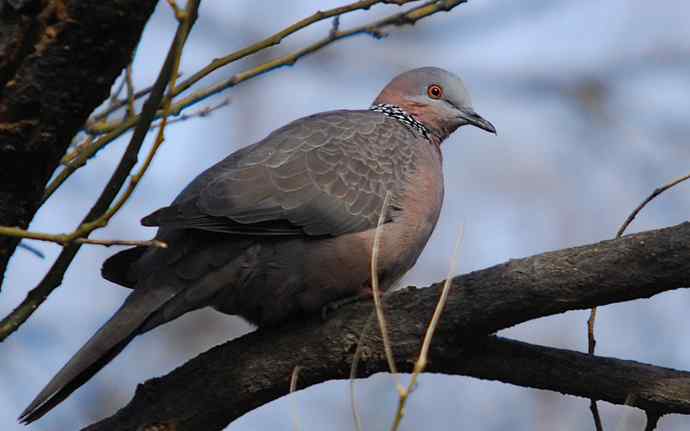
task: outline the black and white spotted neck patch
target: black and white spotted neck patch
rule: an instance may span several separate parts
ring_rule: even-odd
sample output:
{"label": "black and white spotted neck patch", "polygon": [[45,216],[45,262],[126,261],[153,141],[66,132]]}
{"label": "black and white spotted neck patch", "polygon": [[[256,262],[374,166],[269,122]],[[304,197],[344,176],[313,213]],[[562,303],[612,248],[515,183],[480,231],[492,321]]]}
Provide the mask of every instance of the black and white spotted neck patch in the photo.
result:
{"label": "black and white spotted neck patch", "polygon": [[374,104],[369,109],[373,111],[382,113],[387,116],[394,118],[413,130],[423,135],[428,141],[430,138],[430,130],[423,124],[419,122],[410,114],[398,106],[390,104]]}

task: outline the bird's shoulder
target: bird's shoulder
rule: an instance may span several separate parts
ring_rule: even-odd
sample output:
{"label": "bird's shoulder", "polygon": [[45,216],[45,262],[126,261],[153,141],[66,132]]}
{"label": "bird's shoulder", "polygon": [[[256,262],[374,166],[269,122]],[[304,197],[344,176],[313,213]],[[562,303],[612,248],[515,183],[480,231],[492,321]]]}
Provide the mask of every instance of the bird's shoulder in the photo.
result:
{"label": "bird's shoulder", "polygon": [[368,229],[375,226],[386,193],[390,193],[392,207],[399,207],[405,190],[415,169],[415,135],[396,120],[370,110],[338,110],[311,115],[294,121],[276,130],[258,142],[235,152],[200,175],[181,193],[171,206],[159,210],[142,220],[147,225],[177,227],[256,235],[335,235]]}

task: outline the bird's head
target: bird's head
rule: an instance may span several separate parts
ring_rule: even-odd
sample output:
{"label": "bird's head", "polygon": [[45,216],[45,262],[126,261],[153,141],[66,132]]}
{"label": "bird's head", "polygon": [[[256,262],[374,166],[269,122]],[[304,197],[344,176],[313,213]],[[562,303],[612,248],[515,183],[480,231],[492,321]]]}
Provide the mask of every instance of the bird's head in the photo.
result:
{"label": "bird's head", "polygon": [[459,77],[443,69],[434,67],[424,67],[405,72],[395,77],[381,92],[375,100],[373,104],[389,104],[398,106],[410,114],[419,122],[426,126],[440,142],[458,128],[464,125],[471,125],[495,134],[496,130],[494,126],[475,112],[472,106],[471,98],[462,81]]}

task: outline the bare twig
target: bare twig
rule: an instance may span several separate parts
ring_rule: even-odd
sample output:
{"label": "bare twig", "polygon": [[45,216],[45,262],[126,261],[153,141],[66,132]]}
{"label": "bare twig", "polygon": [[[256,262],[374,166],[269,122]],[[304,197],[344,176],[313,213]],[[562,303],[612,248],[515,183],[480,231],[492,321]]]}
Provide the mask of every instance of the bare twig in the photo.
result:
{"label": "bare twig", "polygon": [[650,411],[645,411],[646,417],[646,423],[644,431],[653,431],[657,428],[658,422],[661,417],[662,416],[658,413]]}
{"label": "bare twig", "polygon": [[390,198],[390,192],[387,190],[382,206],[374,236],[372,250],[370,265],[371,283],[372,293],[378,322],[384,346],[384,348],[390,371],[394,378],[397,386],[400,386],[399,377],[397,371],[389,337],[383,307],[381,301],[381,293],[379,288],[378,265],[378,257],[380,249],[380,241],[386,215]]}
{"label": "bare twig", "polygon": [[306,47],[243,72],[234,75],[216,84],[195,92],[173,104],[172,111],[173,115],[177,115],[180,111],[203,100],[247,80],[281,67],[294,65],[298,60],[315,52],[337,41],[356,35],[367,34],[376,38],[382,37],[382,30],[392,26],[412,25],[421,19],[441,11],[447,11],[467,1],[465,0],[452,0],[448,1],[431,1],[403,12],[395,14],[383,19],[361,26],[339,31],[328,35],[324,38]]}
{"label": "bare twig", "polygon": [[[190,30],[196,20],[200,0],[189,0],[186,7],[187,11],[187,18],[179,24],[175,36],[150,96],[144,104],[141,115],[137,119],[137,124],[129,144],[115,171],[96,202],[85,217],[80,227],[75,230],[77,237],[86,237],[94,230],[105,225],[124,203],[145,171],[141,170],[131,180],[125,195],[113,207],[109,206],[115,199],[137,161],[137,155],[159,107],[166,97],[169,101],[170,96],[163,96],[168,83],[175,79],[179,65],[179,57]],[[20,327],[45,300],[53,290],[60,285],[65,272],[76,255],[81,245],[76,242],[65,246],[51,268],[41,281],[13,311],[0,322],[0,342]],[[153,148],[144,164],[146,167],[154,153]]]}
{"label": "bare twig", "polygon": [[104,240],[84,238],[79,238],[75,240],[76,243],[83,244],[100,245],[108,247],[113,246],[140,246],[162,248],[167,248],[167,243],[159,240]]}
{"label": "bare twig", "polygon": [[18,246],[20,248],[24,249],[33,254],[37,257],[41,259],[45,259],[45,254],[40,250],[22,241]]}
{"label": "bare twig", "polygon": [[126,116],[129,117],[136,115],[135,108],[135,100],[134,96],[135,92],[132,76],[132,63],[130,62],[126,68],[125,77],[127,93],[127,105]]}
{"label": "bare twig", "polygon": [[[325,37],[318,41],[299,50],[267,62],[243,72],[238,73],[220,82],[193,93],[181,99],[172,105],[171,111],[172,115],[178,115],[182,110],[236,85],[240,83],[281,67],[294,65],[297,61],[337,41],[356,35],[367,34],[376,38],[382,38],[384,28],[396,26],[411,25],[426,17],[442,11],[448,11],[468,0],[437,0],[427,2],[403,12],[394,14],[368,24],[341,31],[331,32]],[[180,84],[177,88],[177,95],[199,80],[218,68],[233,61],[255,52],[256,46],[261,45],[263,41],[213,62]],[[110,132],[123,126],[132,127],[126,121],[103,126],[99,129],[104,132]],[[269,44],[263,48],[273,45]]]}
{"label": "bare twig", "polygon": [[603,431],[603,425],[598,408],[596,399],[590,399],[590,409],[593,419],[596,431]]}
{"label": "bare twig", "polygon": [[617,238],[623,235],[623,234],[627,228],[641,210],[649,203],[658,196],[669,189],[689,179],[690,179],[690,174],[681,177],[676,179],[663,186],[656,189],[629,215],[625,221],[621,226],[618,231],[616,235]]}
{"label": "bare twig", "polygon": [[452,279],[458,259],[458,255],[463,236],[463,228],[462,224],[455,244],[453,255],[450,262],[448,274],[443,284],[442,290],[431,320],[424,337],[421,349],[413,370],[408,386],[399,391],[399,400],[395,418],[391,430],[397,431],[405,414],[405,407],[410,395],[414,389],[419,376],[425,369],[427,365],[430,346],[431,342],[448,299],[448,295],[452,284]]}
{"label": "bare twig", "polygon": [[90,239],[82,237],[76,237],[74,233],[66,234],[51,234],[42,232],[30,231],[19,228],[0,226],[0,236],[5,236],[36,240],[56,243],[64,246],[73,242],[81,244],[90,244],[108,246],[118,245],[141,246],[148,246],[164,248],[168,246],[164,242],[157,240],[144,241],[132,240],[106,240]]}
{"label": "bare twig", "polygon": [[[689,179],[690,179],[690,174],[678,178],[670,182],[665,185],[655,189],[644,201],[633,210],[620,227],[617,232],[615,238],[620,238],[628,227],[643,208],[658,196],[667,190]],[[594,356],[596,344],[595,333],[595,326],[597,307],[593,307],[590,311],[590,316],[587,322],[588,342],[588,353]],[[590,399],[590,407],[595,425],[597,431],[603,431],[603,427],[597,405],[595,399]],[[652,430],[656,425],[658,420],[658,416],[652,423],[648,414],[648,419],[647,428],[652,424]]]}
{"label": "bare twig", "polygon": [[[363,0],[339,7],[324,11],[319,11],[254,44],[217,59],[215,59],[209,64],[188,78],[181,82],[175,94],[178,95],[188,89],[196,83],[214,71],[224,66],[268,48],[279,44],[287,37],[317,22],[358,10],[367,9],[379,3],[387,3],[382,0]],[[396,3],[402,5],[409,2],[419,0],[402,0]]]}
{"label": "bare twig", "polygon": [[[303,368],[299,366],[295,366],[291,375],[289,393],[291,394],[295,392],[297,388],[297,385],[300,371]],[[299,416],[297,412],[297,406],[293,403],[293,423],[295,431],[300,431],[301,427]],[[294,403],[294,397],[293,400]]]}
{"label": "bare twig", "polygon": [[[279,44],[287,37],[317,22],[333,17],[337,18],[342,15],[358,10],[366,10],[377,4],[395,3],[400,6],[406,3],[420,0],[401,0],[393,2],[384,0],[362,0],[347,5],[323,11],[318,11],[311,15],[258,42],[222,57],[214,60],[188,78],[182,81],[177,87],[173,96],[177,96],[190,88],[195,84],[215,71],[234,62]],[[104,113],[99,115],[94,119],[102,121],[95,127],[90,127],[89,132],[103,133],[111,130],[118,125],[101,122],[108,116]],[[177,5],[168,1],[174,10]]]}
{"label": "bare twig", "polygon": [[[129,99],[119,99],[117,97],[111,97],[108,106],[101,111],[91,117],[85,124],[84,129],[87,133],[94,134],[99,134],[104,133],[98,128],[100,126],[109,124],[106,121],[109,115],[125,106],[129,103]],[[152,91],[153,86],[150,86],[136,92],[132,95],[135,102]]]}
{"label": "bare twig", "polygon": [[[226,106],[230,104],[230,99],[227,97],[220,102],[214,105],[208,106],[189,113],[187,114],[183,114],[175,118],[168,120],[168,125],[180,122],[186,121],[193,118],[201,118],[209,116],[213,112]],[[151,128],[154,129],[159,127],[161,123],[153,124]]]}
{"label": "bare twig", "polygon": [[365,336],[368,332],[373,322],[376,315],[376,310],[373,310],[369,315],[358,337],[355,351],[350,366],[350,373],[349,377],[350,383],[350,397],[351,407],[355,429],[357,431],[363,431],[361,419],[357,407],[355,393],[355,384],[357,376],[358,366],[362,353]]}

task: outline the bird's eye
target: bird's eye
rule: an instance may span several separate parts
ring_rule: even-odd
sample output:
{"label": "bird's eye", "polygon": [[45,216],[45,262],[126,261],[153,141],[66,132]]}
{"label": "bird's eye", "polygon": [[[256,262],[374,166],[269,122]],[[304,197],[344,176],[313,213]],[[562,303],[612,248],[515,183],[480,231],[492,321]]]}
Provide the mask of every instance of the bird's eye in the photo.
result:
{"label": "bird's eye", "polygon": [[432,98],[433,99],[440,99],[443,95],[443,90],[441,86],[436,84],[433,84],[428,87],[427,92],[428,96]]}

